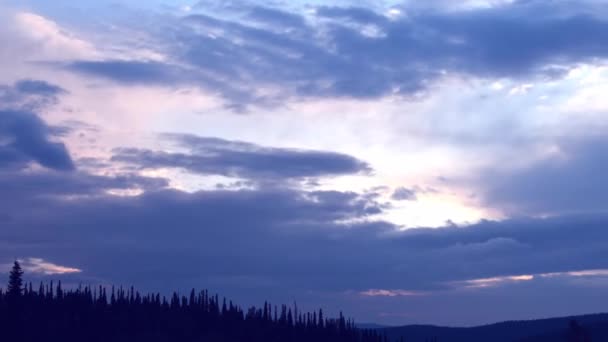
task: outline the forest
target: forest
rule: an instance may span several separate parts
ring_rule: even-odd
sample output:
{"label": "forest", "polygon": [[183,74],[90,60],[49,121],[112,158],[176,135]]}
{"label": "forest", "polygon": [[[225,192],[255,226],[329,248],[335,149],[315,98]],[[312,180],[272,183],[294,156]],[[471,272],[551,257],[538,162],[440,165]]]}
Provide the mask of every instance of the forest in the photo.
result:
{"label": "forest", "polygon": [[0,328],[7,341],[55,341],[70,342],[74,341],[153,342],[159,341],[210,342],[262,341],[291,342],[394,342],[483,341],[505,342],[512,341],[539,342],[560,341],[577,342],[608,341],[608,314],[601,314],[538,320],[505,322],[470,328],[453,328],[417,325],[368,329],[359,328],[352,319],[346,319],[341,312],[337,318],[327,318],[321,309],[314,312],[302,312],[296,307],[278,306],[265,302],[262,307],[250,307],[245,309],[228,300],[206,290],[200,291],[192,290],[187,296],[174,293],[169,297],[156,293],[143,294],[133,288],[93,286],[81,286],[64,289],[61,282],[40,283],[36,286],[23,280],[24,271],[16,260],[11,271],[6,289],[0,289]]}
{"label": "forest", "polygon": [[98,341],[129,342],[144,341],[149,342],[204,341],[217,342],[256,341],[381,342],[389,341],[387,337],[375,330],[358,329],[353,320],[345,318],[342,314],[337,318],[326,318],[321,309],[317,312],[300,312],[296,307],[276,306],[266,303],[261,307],[251,307],[244,309],[232,302],[206,291],[192,291],[187,295],[173,294],[168,298],[159,294],[143,294],[132,288],[98,287],[82,286],[65,290],[60,282],[35,285],[23,281],[23,270],[16,260],[10,274],[7,290],[0,290],[0,323],[5,326],[1,331],[8,341]]}

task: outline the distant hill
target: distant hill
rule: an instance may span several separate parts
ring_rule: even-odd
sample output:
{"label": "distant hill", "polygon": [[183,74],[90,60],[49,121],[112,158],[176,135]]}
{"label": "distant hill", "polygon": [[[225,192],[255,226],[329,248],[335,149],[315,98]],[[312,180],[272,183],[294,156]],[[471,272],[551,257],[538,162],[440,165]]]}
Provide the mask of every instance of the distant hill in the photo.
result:
{"label": "distant hill", "polygon": [[448,341],[483,342],[509,342],[518,341],[541,342],[550,341],[554,342],[567,341],[570,330],[570,322],[575,319],[592,341],[608,341],[608,313],[586,315],[544,319],[524,321],[510,321],[469,328],[457,328],[426,325],[413,325],[380,329],[388,335],[391,340],[396,341],[403,337],[405,342],[416,342],[435,341],[439,342]]}
{"label": "distant hill", "polygon": [[372,323],[356,323],[355,326],[360,329],[387,329],[392,327],[387,325],[383,325]]}

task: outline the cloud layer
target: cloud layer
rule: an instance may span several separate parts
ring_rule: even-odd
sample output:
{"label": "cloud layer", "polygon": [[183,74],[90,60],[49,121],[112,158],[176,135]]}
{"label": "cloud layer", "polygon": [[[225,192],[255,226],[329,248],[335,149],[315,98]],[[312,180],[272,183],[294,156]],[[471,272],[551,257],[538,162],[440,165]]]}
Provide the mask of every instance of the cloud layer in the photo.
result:
{"label": "cloud layer", "polygon": [[564,139],[556,144],[555,152],[528,165],[521,167],[487,170],[476,182],[483,185],[481,195],[486,203],[503,208],[512,215],[561,215],[571,213],[602,212],[607,209],[608,182],[601,171],[608,167],[608,143],[604,136],[589,136],[584,138],[576,139]]}
{"label": "cloud layer", "polygon": [[436,81],[449,75],[470,75],[483,78],[548,78],[559,77],[578,64],[606,59],[608,24],[606,19],[592,11],[593,6],[569,2],[557,6],[531,1],[499,6],[458,11],[441,11],[431,7],[424,9],[395,8],[386,14],[362,7],[337,7],[319,6],[306,15],[279,9],[244,4],[240,6],[225,6],[218,12],[205,12],[206,6],[199,6],[196,13],[180,18],[168,19],[172,30],[155,32],[165,48],[160,52],[167,56],[166,61],[136,60],[77,60],[65,66],[70,70],[126,83],[192,84],[220,93],[236,109],[253,103],[277,105],[284,97],[332,97],[373,98],[392,95],[405,96],[426,92]]}

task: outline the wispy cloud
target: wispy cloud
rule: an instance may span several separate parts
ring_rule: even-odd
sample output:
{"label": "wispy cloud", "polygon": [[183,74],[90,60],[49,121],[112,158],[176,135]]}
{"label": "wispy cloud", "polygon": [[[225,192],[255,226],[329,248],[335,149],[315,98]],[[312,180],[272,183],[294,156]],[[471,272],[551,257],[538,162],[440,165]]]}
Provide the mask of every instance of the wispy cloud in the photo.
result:
{"label": "wispy cloud", "polygon": [[475,279],[453,282],[450,284],[460,289],[461,287],[474,289],[479,288],[485,288],[508,285],[523,282],[527,282],[545,278],[571,278],[594,277],[608,277],[608,270],[602,269],[595,270],[585,270],[575,271],[555,272],[508,276],[500,276],[488,278]]}
{"label": "wispy cloud", "polygon": [[[77,268],[64,266],[52,263],[41,258],[26,258],[19,261],[24,271],[42,275],[60,275],[80,273],[83,271]],[[0,267],[3,271],[8,272],[12,266],[12,264],[5,264]]]}
{"label": "wispy cloud", "polygon": [[530,281],[534,279],[534,275],[519,275],[515,276],[503,276],[487,278],[467,280],[463,281],[459,281],[452,283],[458,286],[462,286],[466,288],[483,288],[504,285],[504,284],[521,282],[526,281]]}
{"label": "wispy cloud", "polygon": [[171,140],[190,151],[186,153],[155,151],[129,148],[117,149],[111,161],[127,163],[144,169],[165,168],[180,168],[194,173],[225,176],[258,181],[279,181],[291,179],[316,178],[354,174],[371,174],[371,167],[365,162],[344,154],[322,151],[282,148],[273,148],[240,141],[230,141],[222,139],[189,135],[165,135]]}
{"label": "wispy cloud", "polygon": [[47,275],[65,274],[80,273],[83,271],[77,268],[70,267],[58,265],[44,260],[40,258],[29,258],[25,259],[22,266],[25,271]]}
{"label": "wispy cloud", "polygon": [[420,296],[427,295],[427,292],[419,291],[413,291],[397,289],[390,290],[384,289],[371,289],[359,292],[360,295],[370,297],[389,297],[412,296]]}

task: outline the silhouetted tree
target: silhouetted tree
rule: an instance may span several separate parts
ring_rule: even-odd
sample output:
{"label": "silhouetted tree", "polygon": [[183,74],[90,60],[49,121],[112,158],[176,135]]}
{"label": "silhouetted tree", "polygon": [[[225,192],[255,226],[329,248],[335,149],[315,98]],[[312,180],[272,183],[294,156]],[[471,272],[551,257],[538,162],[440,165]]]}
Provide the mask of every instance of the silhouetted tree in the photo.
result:
{"label": "silhouetted tree", "polygon": [[9,277],[9,281],[7,289],[7,295],[10,297],[18,297],[22,295],[23,289],[23,271],[18,261],[14,261],[14,264],[11,270]]}
{"label": "silhouetted tree", "polygon": [[36,292],[31,284],[23,284],[23,272],[17,261],[11,272],[7,293],[0,291],[0,326],[7,326],[3,337],[8,337],[6,341],[53,341],[72,342],[81,341],[100,342],[105,341],[128,342],[202,342],[347,342],[386,342],[386,337],[376,331],[357,329],[353,321],[344,317],[341,312],[339,319],[324,319],[320,310],[318,321],[315,313],[302,314],[299,310],[282,305],[280,310],[266,301],[263,308],[250,307],[246,310],[216,295],[212,296],[206,291],[191,291],[187,297],[174,292],[170,297],[163,297],[159,294],[141,294],[133,288],[112,287],[109,297],[103,287],[80,286],[76,288],[64,288],[60,282],[57,286],[41,284]]}

